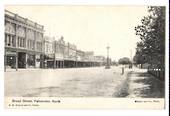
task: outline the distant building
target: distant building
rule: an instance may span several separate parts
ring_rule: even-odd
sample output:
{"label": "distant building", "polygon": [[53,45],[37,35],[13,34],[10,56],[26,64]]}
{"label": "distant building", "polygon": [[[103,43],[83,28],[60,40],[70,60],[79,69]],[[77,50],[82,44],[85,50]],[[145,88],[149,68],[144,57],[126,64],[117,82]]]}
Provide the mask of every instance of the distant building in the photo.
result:
{"label": "distant building", "polygon": [[103,56],[95,56],[95,61],[97,66],[104,66],[106,62],[106,58]]}
{"label": "distant building", "polygon": [[76,67],[76,55],[77,47],[75,45],[68,42],[69,43],[65,44],[64,58],[64,66],[67,67],[71,68],[72,67]]}
{"label": "distant building", "polygon": [[5,69],[8,68],[17,68],[15,69],[22,68],[31,68],[31,67],[35,68],[39,68],[44,66],[44,36],[43,38],[44,31],[44,27],[26,18],[24,18],[20,16],[9,11],[5,10],[5,63]]}
{"label": "distant building", "polygon": [[94,52],[92,51],[85,51],[84,61],[86,62],[85,65],[85,67],[90,67],[94,66]]}
{"label": "distant building", "polygon": [[45,54],[48,54],[46,55],[50,54],[54,54],[54,51],[53,46],[55,45],[53,45],[55,38],[54,37],[44,36],[45,46]]}
{"label": "distant building", "polygon": [[85,52],[80,50],[77,50],[76,53],[76,67],[84,67],[85,65]]}
{"label": "distant building", "polygon": [[85,54],[85,61],[89,61],[89,62],[94,60],[94,52],[92,51],[86,51]]}
{"label": "distant building", "polygon": [[76,57],[77,55],[76,60],[77,61],[83,62],[85,59],[85,52],[81,50],[77,50],[76,53]]}
{"label": "distant building", "polygon": [[45,59],[44,63],[45,61],[45,67],[48,68],[53,68],[54,66],[54,42],[55,38],[54,37],[44,36],[45,44],[45,56],[44,61]]}
{"label": "distant building", "polygon": [[55,60],[54,64],[55,68],[64,68],[64,58],[65,46],[65,42],[62,36],[58,41],[56,39],[54,42],[54,49],[55,57],[54,62]]}

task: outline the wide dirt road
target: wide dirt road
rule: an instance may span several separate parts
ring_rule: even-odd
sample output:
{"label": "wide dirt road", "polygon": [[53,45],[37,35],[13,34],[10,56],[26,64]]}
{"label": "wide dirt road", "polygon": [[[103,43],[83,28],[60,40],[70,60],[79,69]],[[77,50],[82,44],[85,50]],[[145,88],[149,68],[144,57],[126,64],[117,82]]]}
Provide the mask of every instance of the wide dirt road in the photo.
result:
{"label": "wide dirt road", "polygon": [[22,97],[20,96],[27,97],[117,97],[117,93],[120,93],[122,84],[124,83],[126,79],[125,75],[121,76],[121,68],[119,67],[113,67],[110,69],[106,69],[103,67],[93,67],[91,68],[79,68],[57,69],[32,69],[15,71],[9,72],[5,72],[5,96]]}

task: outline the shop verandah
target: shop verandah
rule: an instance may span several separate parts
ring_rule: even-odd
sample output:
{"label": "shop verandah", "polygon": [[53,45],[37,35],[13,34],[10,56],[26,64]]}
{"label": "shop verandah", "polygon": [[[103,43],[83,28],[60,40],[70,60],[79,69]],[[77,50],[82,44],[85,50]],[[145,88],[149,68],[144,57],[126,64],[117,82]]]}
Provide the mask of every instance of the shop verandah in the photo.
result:
{"label": "shop verandah", "polygon": [[24,50],[8,49],[5,50],[4,61],[4,69],[5,71],[10,69],[14,69],[18,70],[19,69],[36,68],[55,68],[53,69],[60,68],[77,68],[86,67],[90,67],[103,66],[100,64],[102,64],[101,62],[97,62],[83,61],[70,60],[58,59],[54,60],[53,58],[47,58],[44,54],[36,52]]}
{"label": "shop verandah", "polygon": [[44,55],[43,53],[39,53],[34,51],[30,51],[18,49],[19,50],[11,48],[7,48],[5,49],[4,58],[4,71],[11,69],[16,69],[16,70],[20,69],[33,68],[43,68],[44,66]]}
{"label": "shop verandah", "polygon": [[101,62],[96,62],[84,61],[80,61],[65,59],[66,60],[62,59],[55,59],[55,60],[52,58],[47,57],[49,58],[47,59],[45,59],[45,68],[55,68],[53,69],[60,68],[75,68],[88,67],[92,67],[103,66],[103,63]]}
{"label": "shop verandah", "polygon": [[64,68],[64,61],[63,60],[59,60],[53,61],[55,60],[51,60],[47,59],[49,60],[45,60],[45,67],[43,68]]}

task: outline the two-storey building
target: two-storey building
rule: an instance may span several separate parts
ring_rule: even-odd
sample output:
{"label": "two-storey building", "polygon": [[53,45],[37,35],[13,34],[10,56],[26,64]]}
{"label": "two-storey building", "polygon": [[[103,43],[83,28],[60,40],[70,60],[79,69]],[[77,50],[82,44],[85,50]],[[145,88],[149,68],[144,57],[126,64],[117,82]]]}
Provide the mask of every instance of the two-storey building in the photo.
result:
{"label": "two-storey building", "polygon": [[65,42],[62,36],[59,40],[55,40],[54,43],[54,52],[55,54],[54,59],[54,63],[55,67],[53,68],[64,68],[64,60],[65,46]]}
{"label": "two-storey building", "polygon": [[8,68],[16,68],[14,69],[23,68],[42,68],[44,65],[44,37],[43,39],[44,28],[43,26],[36,23],[26,18],[24,18],[20,16],[9,11],[5,10],[5,34],[5,53],[4,58],[5,62],[5,69]]}
{"label": "two-storey building", "polygon": [[44,36],[45,44],[45,56],[44,61],[45,59],[44,63],[45,61],[45,68],[53,68],[54,66],[54,55],[55,57],[54,52],[54,42],[55,38],[54,37]]}

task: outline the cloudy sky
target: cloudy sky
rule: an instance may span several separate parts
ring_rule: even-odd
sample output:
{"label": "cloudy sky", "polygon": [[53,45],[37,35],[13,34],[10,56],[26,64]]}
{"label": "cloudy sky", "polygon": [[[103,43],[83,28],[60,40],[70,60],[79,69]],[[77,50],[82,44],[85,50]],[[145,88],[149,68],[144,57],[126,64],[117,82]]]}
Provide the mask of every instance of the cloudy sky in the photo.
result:
{"label": "cloudy sky", "polygon": [[122,57],[126,56],[130,58],[132,50],[132,56],[135,52],[136,42],[140,40],[138,36],[135,35],[134,27],[141,23],[139,22],[143,16],[147,15],[147,6],[53,6],[21,6],[5,6],[5,9],[17,14],[25,18],[27,18],[40,24],[44,25],[45,31],[45,35],[52,36],[56,36],[54,37],[58,38],[63,35],[65,41],[77,45],[77,48],[86,51],[94,51],[95,55],[102,55],[106,56],[107,53],[106,48],[108,44],[110,47],[110,56],[113,60],[117,60]]}

